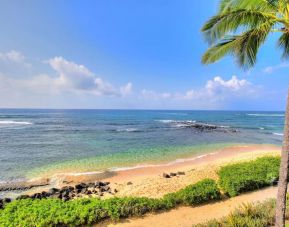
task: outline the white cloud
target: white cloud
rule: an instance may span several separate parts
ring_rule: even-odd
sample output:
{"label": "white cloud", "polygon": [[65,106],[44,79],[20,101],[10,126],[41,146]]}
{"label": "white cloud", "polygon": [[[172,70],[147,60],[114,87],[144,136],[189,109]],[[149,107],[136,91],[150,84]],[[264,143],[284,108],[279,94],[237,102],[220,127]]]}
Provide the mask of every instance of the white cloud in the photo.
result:
{"label": "white cloud", "polygon": [[222,79],[220,76],[217,76],[207,82],[204,87],[199,89],[192,89],[187,91],[183,93],[179,92],[172,93],[168,92],[159,93],[154,91],[143,89],[141,93],[143,98],[148,99],[165,99],[180,100],[191,101],[204,102],[204,101],[208,103],[212,102],[216,103],[224,101],[238,97],[253,97],[257,95],[259,90],[257,86],[252,85],[251,83],[244,79],[240,79],[236,76],[232,76],[231,79],[227,80]]}
{"label": "white cloud", "polygon": [[266,67],[263,71],[265,73],[270,74],[277,70],[284,68],[288,68],[289,66],[289,64],[287,63],[281,63],[283,64],[279,64],[274,66],[270,66]]}
{"label": "white cloud", "polygon": [[14,50],[11,50],[11,51],[3,53],[4,52],[0,52],[0,75],[8,74],[10,76],[16,77],[20,77],[24,75],[27,75],[28,70],[31,68],[31,64],[27,63],[26,60],[25,56],[21,53]]}
{"label": "white cloud", "polygon": [[75,62],[68,61],[61,57],[54,57],[46,62],[57,72],[58,76],[55,80],[55,85],[60,87],[62,89],[68,89],[74,91],[78,91],[87,92],[96,95],[118,96],[127,95],[129,94],[132,88],[132,84],[130,83],[118,89],[113,86],[109,83],[96,76],[95,74],[88,70],[85,66],[74,63]]}

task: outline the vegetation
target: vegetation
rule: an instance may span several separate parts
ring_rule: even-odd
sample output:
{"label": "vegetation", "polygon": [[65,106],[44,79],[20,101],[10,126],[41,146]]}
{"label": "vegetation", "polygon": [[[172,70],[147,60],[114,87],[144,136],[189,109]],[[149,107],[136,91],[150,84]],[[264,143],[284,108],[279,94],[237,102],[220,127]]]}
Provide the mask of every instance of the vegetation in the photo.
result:
{"label": "vegetation", "polygon": [[259,158],[253,161],[246,162],[228,165],[221,168],[219,172],[219,184],[222,190],[230,196],[235,196],[243,192],[250,191],[257,189],[274,184],[278,179],[279,174],[280,158],[278,157],[262,157],[264,158]]}
{"label": "vegetation", "polygon": [[[219,220],[212,220],[201,224],[195,225],[192,227],[228,227],[245,226],[249,227],[270,226],[274,226],[274,218],[276,203],[276,199],[270,199],[264,202],[255,204],[250,204],[252,203],[242,205],[233,212],[227,216]],[[289,211],[287,210],[286,217],[287,221],[289,217]]]}
{"label": "vegetation", "polygon": [[[213,63],[228,55],[233,56],[238,64],[243,68],[246,69],[254,66],[257,60],[257,54],[260,48],[265,42],[270,34],[274,33],[278,35],[277,46],[280,48],[283,59],[289,59],[289,4],[288,0],[220,0],[219,7],[217,14],[208,20],[203,26],[202,31],[210,46],[203,56],[202,61],[205,64]],[[276,226],[285,226],[285,220],[286,196],[288,180],[289,152],[289,94],[287,100],[284,133],[284,138],[281,159],[278,188],[276,211]]]}
{"label": "vegetation", "polygon": [[215,181],[210,179],[205,179],[197,183],[189,186],[175,193],[168,194],[161,199],[139,198],[128,197],[126,198],[113,198],[105,200],[101,200],[93,198],[85,199],[79,199],[65,202],[58,199],[28,199],[16,200],[11,203],[7,204],[3,210],[0,210],[0,226],[59,226],[63,225],[68,226],[74,226],[87,225],[98,222],[105,219],[118,220],[116,219],[132,216],[138,216],[150,212],[170,209],[179,204],[194,205],[206,202],[212,200],[220,199],[220,192]]}

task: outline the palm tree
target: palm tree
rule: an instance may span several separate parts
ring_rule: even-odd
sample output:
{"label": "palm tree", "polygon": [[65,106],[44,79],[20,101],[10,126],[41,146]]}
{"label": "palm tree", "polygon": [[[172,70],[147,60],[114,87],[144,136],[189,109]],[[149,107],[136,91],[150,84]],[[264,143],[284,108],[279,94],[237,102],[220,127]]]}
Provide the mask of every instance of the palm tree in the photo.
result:
{"label": "palm tree", "polygon": [[[220,0],[220,5],[217,14],[208,20],[203,26],[202,31],[210,46],[203,56],[201,61],[205,64],[213,63],[227,55],[232,55],[240,66],[245,69],[252,67],[256,62],[258,49],[266,40],[269,34],[274,33],[279,33],[278,45],[282,52],[282,58],[289,59],[289,0]],[[275,223],[277,227],[285,226],[286,193],[287,189],[288,164],[289,148],[289,95],[287,101],[284,134],[281,159],[276,210],[276,216]]]}

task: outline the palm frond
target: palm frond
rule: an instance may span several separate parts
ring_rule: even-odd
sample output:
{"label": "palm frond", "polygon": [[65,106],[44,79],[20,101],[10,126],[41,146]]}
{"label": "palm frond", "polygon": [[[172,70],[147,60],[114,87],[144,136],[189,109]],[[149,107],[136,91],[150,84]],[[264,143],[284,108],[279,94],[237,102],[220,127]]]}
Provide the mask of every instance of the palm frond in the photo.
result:
{"label": "palm frond", "polygon": [[204,35],[206,40],[211,44],[217,41],[222,38],[229,33],[234,33],[240,28],[247,30],[257,27],[265,23],[270,22],[272,23],[278,19],[274,14],[263,13],[263,12],[252,10],[243,9],[239,9],[234,11],[229,11],[225,13],[217,15],[213,17],[206,22],[202,28],[202,31]]}
{"label": "palm frond", "polygon": [[231,54],[234,50],[235,42],[236,44],[238,36],[228,36],[226,37],[218,43],[210,48],[206,51],[202,58],[202,63],[204,64],[208,64],[213,63],[217,61],[226,55]]}
{"label": "palm frond", "polygon": [[282,52],[282,58],[287,59],[289,58],[289,32],[284,32],[286,33],[283,33],[280,37],[278,41],[278,46],[281,48]]}
{"label": "palm frond", "polygon": [[226,55],[231,54],[236,58],[237,62],[241,67],[246,68],[252,67],[255,64],[258,50],[261,45],[266,39],[266,38],[270,32],[273,25],[271,22],[267,22],[256,28],[250,30],[240,35],[231,36],[227,37],[212,47],[207,50],[202,59],[202,63],[207,64],[215,62]]}
{"label": "palm frond", "polygon": [[[241,9],[245,9],[256,10],[264,12],[276,12],[278,11],[279,3],[281,3],[277,0],[221,0],[220,3],[219,9],[219,13],[224,13],[233,10]],[[282,0],[284,1],[286,0]]]}

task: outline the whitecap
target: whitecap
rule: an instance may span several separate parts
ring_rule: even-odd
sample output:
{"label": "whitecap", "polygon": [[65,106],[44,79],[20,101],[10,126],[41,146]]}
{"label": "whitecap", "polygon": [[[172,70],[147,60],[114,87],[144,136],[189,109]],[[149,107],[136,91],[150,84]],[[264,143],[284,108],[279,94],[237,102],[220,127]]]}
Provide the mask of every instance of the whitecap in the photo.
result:
{"label": "whitecap", "polygon": [[29,122],[23,121],[18,121],[6,120],[2,120],[4,121],[0,121],[0,124],[5,125],[30,125],[33,123]]}
{"label": "whitecap", "polygon": [[140,132],[141,130],[137,128],[124,128],[120,129],[116,129],[117,132]]}
{"label": "whitecap", "polygon": [[284,136],[284,134],[282,133],[272,133],[275,135],[280,136]]}
{"label": "whitecap", "polygon": [[249,116],[252,116],[259,117],[257,116],[262,117],[283,117],[286,115],[282,114],[263,114],[254,113],[250,114],[245,114]]}

